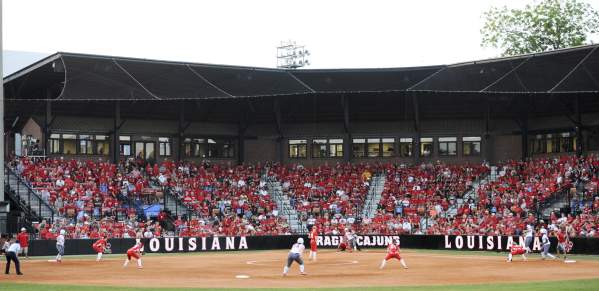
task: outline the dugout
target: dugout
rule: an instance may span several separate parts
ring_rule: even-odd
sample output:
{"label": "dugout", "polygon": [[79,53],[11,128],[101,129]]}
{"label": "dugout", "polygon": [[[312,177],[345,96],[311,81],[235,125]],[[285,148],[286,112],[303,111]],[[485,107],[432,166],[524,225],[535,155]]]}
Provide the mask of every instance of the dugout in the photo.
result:
{"label": "dugout", "polygon": [[138,156],[151,160],[209,160],[227,163],[270,161],[299,162],[307,165],[328,162],[392,161],[414,163],[440,160],[447,162],[475,162],[525,158],[540,155],[570,153],[582,154],[599,149],[599,44],[549,52],[447,65],[408,68],[291,70],[175,62],[58,52],[4,78],[7,152],[62,156],[73,158],[98,158],[114,160]]}

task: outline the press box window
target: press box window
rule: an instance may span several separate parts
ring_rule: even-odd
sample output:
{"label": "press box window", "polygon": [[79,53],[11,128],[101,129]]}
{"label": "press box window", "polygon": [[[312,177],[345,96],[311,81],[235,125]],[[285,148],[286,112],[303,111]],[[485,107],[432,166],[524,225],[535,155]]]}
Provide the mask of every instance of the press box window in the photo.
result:
{"label": "press box window", "polygon": [[400,151],[399,153],[401,157],[410,157],[412,156],[413,146],[413,139],[411,138],[400,138],[400,142],[399,147],[400,145]]}
{"label": "press box window", "polygon": [[475,156],[480,155],[481,151],[481,137],[463,137],[462,142],[463,140],[463,155],[466,156]]}
{"label": "press box window", "polygon": [[93,154],[92,137],[89,135],[80,135],[79,138],[79,152],[80,154],[89,155]]}
{"label": "press box window", "polygon": [[306,158],[307,156],[307,140],[303,139],[301,140],[289,140],[288,144],[289,144],[288,150],[289,158]]}
{"label": "press box window", "polygon": [[343,139],[329,139],[328,141],[329,157],[343,157]]}
{"label": "press box window", "polygon": [[50,153],[53,154],[60,154],[60,134],[52,134],[51,133],[49,142],[50,144]]}
{"label": "press box window", "polygon": [[328,156],[327,153],[328,153],[327,140],[325,139],[314,139],[312,142],[312,157],[315,158],[323,158]]}
{"label": "press box window", "polygon": [[74,134],[64,134],[62,135],[63,141],[63,153],[69,155],[73,155],[77,153],[77,136]]}
{"label": "press box window", "polygon": [[420,138],[420,156],[425,157],[429,157],[432,155],[433,149],[433,138]]}
{"label": "press box window", "polygon": [[313,139],[312,142],[312,158],[338,157],[343,157],[343,139]]}
{"label": "press box window", "polygon": [[171,154],[171,146],[170,139],[167,137],[159,137],[159,155],[162,156],[170,156]]}
{"label": "press box window", "polygon": [[102,135],[96,135],[95,138],[95,154],[102,155],[108,155],[110,146],[109,143],[108,136]]}
{"label": "press box window", "polygon": [[131,156],[132,153],[131,148],[131,137],[129,136],[119,136],[120,150],[120,155],[125,156]]}
{"label": "press box window", "polygon": [[352,149],[353,157],[358,157],[358,158],[367,156],[366,155],[366,139],[353,139],[352,142]]}
{"label": "press box window", "polygon": [[383,138],[382,141],[382,153],[383,157],[393,157],[395,154],[395,139],[393,138]]}
{"label": "press box window", "polygon": [[455,137],[441,137],[443,138],[439,138],[439,155],[442,156],[453,156],[457,155],[457,138]]}

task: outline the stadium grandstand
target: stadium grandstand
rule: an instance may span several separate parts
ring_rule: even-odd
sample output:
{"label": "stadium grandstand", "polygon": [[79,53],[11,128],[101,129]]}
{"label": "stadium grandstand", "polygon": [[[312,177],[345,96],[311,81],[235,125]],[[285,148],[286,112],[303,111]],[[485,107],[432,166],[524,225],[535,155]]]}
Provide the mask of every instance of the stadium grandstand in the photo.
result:
{"label": "stadium grandstand", "polygon": [[316,225],[326,234],[342,234],[349,228],[363,234],[463,234],[520,235],[528,223],[567,224],[570,236],[597,237],[599,150],[599,44],[535,54],[448,65],[406,68],[289,70],[175,62],[58,52],[4,78],[6,147],[5,190],[14,210],[9,217],[9,233],[26,226],[41,239],[54,239],[59,229],[67,229],[70,238],[97,238],[105,232],[113,238],[174,236],[186,237],[303,234]]}

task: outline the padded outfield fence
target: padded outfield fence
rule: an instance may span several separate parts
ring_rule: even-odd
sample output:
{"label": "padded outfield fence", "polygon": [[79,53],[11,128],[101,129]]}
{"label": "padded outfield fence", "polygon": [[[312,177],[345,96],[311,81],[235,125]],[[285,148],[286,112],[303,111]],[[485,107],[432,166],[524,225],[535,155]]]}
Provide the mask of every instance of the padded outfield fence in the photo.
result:
{"label": "padded outfield fence", "polygon": [[[182,237],[143,239],[146,253],[168,253],[224,251],[267,250],[288,249],[299,237],[303,237],[307,243],[309,239],[305,236],[289,235],[291,236],[263,236],[241,237],[191,237]],[[474,235],[470,236],[414,235],[391,236],[387,235],[360,235],[356,241],[361,248],[383,248],[395,238],[400,237],[402,248],[419,249],[493,251],[506,251],[511,241],[520,242],[519,237],[495,236],[484,236]],[[572,238],[573,247],[570,253],[577,254],[588,254],[599,255],[599,238]],[[92,245],[95,240],[87,239],[72,239],[65,242],[65,255],[74,255],[95,254]],[[34,240],[30,242],[29,251],[29,256],[47,256],[56,254],[55,240]],[[112,253],[123,253],[135,244],[136,239],[109,239]],[[336,248],[341,237],[325,235],[319,237],[317,243],[320,248]],[[534,251],[540,251],[540,238],[536,237],[533,246]],[[555,252],[557,241],[551,237],[551,251]]]}

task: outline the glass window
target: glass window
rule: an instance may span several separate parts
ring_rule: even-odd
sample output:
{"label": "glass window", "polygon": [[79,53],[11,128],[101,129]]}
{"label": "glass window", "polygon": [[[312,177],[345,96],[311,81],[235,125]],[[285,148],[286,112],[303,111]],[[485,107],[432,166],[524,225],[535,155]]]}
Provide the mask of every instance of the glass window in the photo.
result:
{"label": "glass window", "polygon": [[575,151],[576,147],[575,146],[575,135],[568,132],[565,133],[562,133],[559,135],[560,139],[560,143],[559,147],[561,152],[571,152]]}
{"label": "glass window", "polygon": [[327,157],[327,151],[328,153],[327,146],[327,140],[325,139],[314,139],[312,142],[312,157],[315,158],[322,158]]}
{"label": "glass window", "polygon": [[420,155],[423,157],[429,157],[432,155],[433,149],[433,138],[420,138]]}
{"label": "glass window", "polygon": [[368,140],[367,138],[368,156],[369,157],[379,157],[380,155],[380,143],[381,139],[377,138],[369,138]]}
{"label": "glass window", "polygon": [[162,156],[170,156],[171,154],[171,146],[170,139],[167,137],[159,137],[159,155]]}
{"label": "glass window", "polygon": [[62,135],[63,141],[63,154],[71,155],[72,154],[73,155],[77,153],[77,144],[76,135],[74,134],[64,134]]}
{"label": "glass window", "polygon": [[439,138],[439,155],[444,156],[452,156],[457,155],[457,138],[455,137],[441,137],[443,138]]}
{"label": "glass window", "polygon": [[100,135],[96,135],[95,138],[95,148],[96,152],[95,153],[99,155],[108,155],[109,151],[110,145],[109,146],[108,136]]}
{"label": "glass window", "polygon": [[352,142],[352,147],[353,157],[365,157],[366,155],[366,139],[353,139]]}
{"label": "glass window", "polygon": [[412,155],[413,139],[411,138],[400,138],[400,153],[399,153],[401,157],[411,157]]}
{"label": "glass window", "polygon": [[222,147],[222,157],[225,158],[234,158],[235,154],[235,147],[233,141],[227,140],[223,142]]}
{"label": "glass window", "polygon": [[343,157],[343,139],[330,139],[329,142],[329,156],[332,157]]}
{"label": "glass window", "polygon": [[307,140],[303,139],[299,140],[300,139],[292,139],[294,140],[289,140],[288,145],[289,143],[289,150],[288,152],[289,158],[306,158],[307,156]]}
{"label": "glass window", "polygon": [[93,154],[92,136],[88,135],[79,135],[79,152],[80,154],[89,155]]}
{"label": "glass window", "polygon": [[123,156],[130,156],[132,155],[131,138],[130,136],[119,136],[120,146],[120,155]]}
{"label": "glass window", "polygon": [[60,135],[58,134],[51,134],[49,139],[50,151],[51,154],[60,154]]}
{"label": "glass window", "polygon": [[145,159],[147,160],[151,159],[155,159],[155,143],[153,142],[146,142],[145,145]]}
{"label": "glass window", "polygon": [[463,137],[462,142],[463,140],[463,155],[466,156],[475,156],[480,155],[481,149],[481,137]]}
{"label": "glass window", "polygon": [[144,149],[144,143],[142,142],[136,142],[135,145],[135,157],[140,159],[144,159],[145,158]]}
{"label": "glass window", "polygon": [[393,138],[383,138],[382,141],[382,153],[383,157],[391,157],[395,155],[395,139]]}

